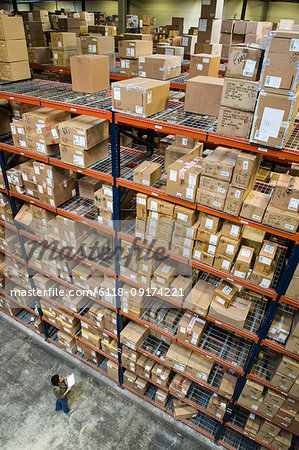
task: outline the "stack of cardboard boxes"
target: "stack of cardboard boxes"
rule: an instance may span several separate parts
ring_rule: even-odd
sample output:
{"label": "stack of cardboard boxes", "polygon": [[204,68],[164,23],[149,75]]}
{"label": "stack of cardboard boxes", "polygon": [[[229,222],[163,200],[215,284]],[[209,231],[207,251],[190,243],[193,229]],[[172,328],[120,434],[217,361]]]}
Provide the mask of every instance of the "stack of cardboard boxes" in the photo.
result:
{"label": "stack of cardboard boxes", "polygon": [[22,119],[11,124],[12,135],[14,143],[17,147],[24,147],[31,151],[41,153],[45,155],[50,155],[58,152],[58,148],[59,137],[57,127],[58,123],[67,119],[70,118],[70,113],[49,108],[43,107],[39,107],[26,112],[22,114]]}
{"label": "stack of cardboard boxes", "polygon": [[[202,44],[209,44],[210,47],[213,44],[219,44],[221,27],[221,22],[223,7],[223,0],[203,0],[201,7],[201,14],[198,25],[198,37],[197,42],[199,47]],[[197,47],[196,49],[196,53],[212,53],[212,51],[206,51]]]}
{"label": "stack of cardboard boxes", "polygon": [[295,43],[299,40],[299,32],[289,31],[276,31],[270,33],[270,35],[265,54],[259,86],[260,93],[256,107],[254,116],[254,120],[250,140],[263,146],[269,146],[278,148],[282,148],[287,140],[291,133],[299,105],[299,85],[298,50]]}
{"label": "stack of cardboard boxes", "polygon": [[53,64],[57,66],[66,67],[70,67],[70,57],[77,54],[77,49],[76,34],[71,32],[56,32],[51,34],[51,42],[52,48]]}
{"label": "stack of cardboard boxes", "polygon": [[99,119],[87,116],[81,115],[71,119],[60,123],[58,127],[60,136],[59,147],[61,156],[61,160],[77,167],[87,167],[108,156],[108,144],[109,130],[108,121],[104,119]]}
{"label": "stack of cardboard boxes", "polygon": [[5,15],[0,15],[0,79],[12,81],[16,81],[31,78],[24,29],[22,17],[12,17]]}
{"label": "stack of cardboard boxes", "polygon": [[142,26],[142,33],[145,34],[152,34],[154,33],[154,29],[156,25],[156,21],[154,16],[149,16],[143,15]]}
{"label": "stack of cardboard boxes", "polygon": [[113,194],[111,185],[103,184],[99,189],[94,192],[94,203],[98,210],[98,221],[103,225],[113,228],[113,223],[112,219],[113,215]]}
{"label": "stack of cardboard boxes", "polygon": [[[28,48],[35,47],[46,47],[46,37],[43,29],[44,25],[42,21],[37,18],[29,21],[25,21],[24,24],[26,39]],[[46,25],[46,29],[51,29],[50,26],[50,22],[46,22],[45,25]]]}
{"label": "stack of cardboard boxes", "polygon": [[94,14],[95,13],[90,13],[86,11],[81,11],[80,13],[79,11],[80,25],[80,33],[83,34],[87,34],[88,32],[88,26],[92,26],[95,25]]}
{"label": "stack of cardboard boxes", "polygon": [[[259,47],[232,46],[229,57],[227,73],[224,83],[221,100],[221,104],[217,126],[217,133],[224,134],[244,138],[249,138],[258,92],[258,87],[257,78],[260,74],[255,68],[261,65],[262,55],[262,51]],[[241,55],[245,55],[242,59],[243,72],[236,62]]]}
{"label": "stack of cardboard boxes", "polygon": [[146,40],[123,40],[119,42],[120,71],[122,73],[128,75],[138,76],[139,72],[139,68],[140,58],[143,62],[145,56],[152,55],[153,51],[153,45],[152,41]]}

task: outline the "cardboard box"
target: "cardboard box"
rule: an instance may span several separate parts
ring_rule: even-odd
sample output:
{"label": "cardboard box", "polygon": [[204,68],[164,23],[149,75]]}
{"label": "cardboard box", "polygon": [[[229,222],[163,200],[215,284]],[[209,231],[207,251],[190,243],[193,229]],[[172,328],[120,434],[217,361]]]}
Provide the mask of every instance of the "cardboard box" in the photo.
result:
{"label": "cardboard box", "polygon": [[168,168],[168,172],[166,189],[166,193],[173,196],[189,201],[194,202],[195,200],[197,187],[198,187],[201,170],[201,165],[202,157],[189,154],[185,156],[183,160],[179,160],[171,164]]}
{"label": "cardboard box", "polygon": [[32,48],[28,48],[28,50],[29,62],[33,64],[50,64],[51,62],[51,52],[50,48],[46,47],[30,47]]}
{"label": "cardboard box", "polygon": [[219,115],[217,125],[217,133],[227,135],[248,139],[250,135],[251,127],[253,119],[253,112],[242,111],[238,109],[234,109],[223,106],[221,106],[219,111]]}
{"label": "cardboard box", "polygon": [[[112,109],[115,111],[124,112],[143,117],[147,117],[163,110],[167,108],[170,83],[166,81],[154,80],[146,80],[137,77],[133,79],[115,83],[112,84]],[[137,41],[140,42],[147,42],[145,41]]]}
{"label": "cardboard box", "polygon": [[190,380],[183,376],[179,374],[176,374],[170,384],[169,388],[169,392],[174,395],[181,398],[185,398],[192,383]]}
{"label": "cardboard box", "polygon": [[273,207],[281,209],[286,211],[297,212],[299,211],[299,177],[293,177],[289,175],[283,174],[279,174],[279,176],[272,199],[271,203]]}
{"label": "cardboard box", "polygon": [[[298,67],[296,61],[296,53],[294,50],[293,53],[289,52],[279,53],[267,53],[267,65],[263,65],[260,83],[260,87],[263,91],[273,93],[284,95],[295,95],[298,90],[299,76]],[[299,33],[297,33],[298,37]]]}
{"label": "cardboard box", "polygon": [[201,316],[206,316],[215,291],[215,287],[207,282],[202,280],[198,280],[196,284],[195,284],[190,292],[187,296],[184,301],[184,307],[193,311],[198,314],[203,315]]}
{"label": "cardboard box", "polygon": [[181,58],[181,62],[183,60],[184,56],[184,48],[179,46],[173,46],[175,45],[169,46],[163,46],[158,44],[156,48],[156,54],[159,54],[173,56],[178,56]]}
{"label": "cardboard box", "polygon": [[181,72],[181,58],[178,56],[174,56],[157,54],[155,55],[143,56],[139,58],[139,77],[156,79],[163,80],[180,76]]}
{"label": "cardboard box", "polygon": [[251,191],[243,202],[243,206],[239,216],[261,223],[266,209],[272,195],[262,193],[257,191]]}
{"label": "cardboard box", "polygon": [[80,41],[81,39],[81,50],[83,55],[87,54],[102,55],[110,53],[114,53],[115,50],[114,37],[110,36],[91,35],[89,36],[81,36]]}
{"label": "cardboard box", "polygon": [[252,112],[254,111],[257,97],[258,93],[258,83],[254,81],[225,77],[221,100],[221,105],[226,107],[231,108]]}
{"label": "cardboard box", "polygon": [[248,46],[243,44],[233,45],[230,50],[229,59],[226,71],[226,77],[231,78],[235,78],[251,80],[255,81],[259,78],[263,57],[264,49],[260,46],[256,45],[252,45]]}
{"label": "cardboard box", "polygon": [[248,153],[243,152],[239,152],[237,158],[232,179],[232,185],[239,188],[246,189],[249,187],[253,187],[256,177],[256,173],[260,165],[261,159],[260,155],[256,155]]}
{"label": "cardboard box", "polygon": [[185,313],[178,324],[177,333],[177,338],[183,341],[191,344],[197,346],[199,342],[205,327],[206,321],[201,319],[195,315],[192,315],[188,313]]}
{"label": "cardboard box", "polygon": [[72,87],[74,91],[93,93],[102,91],[110,88],[109,67],[109,57],[105,55],[82,55],[78,56],[71,56],[70,60],[72,83]]}
{"label": "cardboard box", "polygon": [[89,200],[94,200],[94,193],[101,187],[103,182],[102,181],[92,177],[87,176],[83,176],[78,182],[79,191],[79,195],[84,198],[91,199]]}
{"label": "cardboard box", "polygon": [[214,77],[197,76],[187,81],[186,92],[184,110],[190,112],[201,114],[210,115],[218,117],[220,107],[220,103],[224,81],[223,79]]}
{"label": "cardboard box", "polygon": [[191,209],[176,205],[175,207],[174,220],[177,221],[185,226],[193,226],[197,219],[197,215],[196,211]]}
{"label": "cardboard box", "polygon": [[70,57],[76,55],[76,50],[71,50],[63,51],[65,50],[59,51],[60,50],[55,50],[52,52],[53,60],[53,65],[56,66],[65,67],[69,67],[70,65]]}
{"label": "cardboard box", "polygon": [[27,58],[28,56],[26,43],[25,39],[23,40],[19,39],[19,40],[0,41],[0,61],[3,62],[11,62],[28,59]]}
{"label": "cardboard box", "polygon": [[13,17],[1,14],[0,19],[0,41],[5,41],[19,39],[25,39],[25,36],[23,22],[23,18],[21,17]]}
{"label": "cardboard box", "polygon": [[239,152],[222,147],[217,147],[214,151],[210,153],[207,157],[203,159],[202,166],[202,174],[210,177],[229,182],[231,180],[235,165]]}
{"label": "cardboard box", "polygon": [[197,416],[198,414],[198,409],[197,409],[182,401],[178,399],[173,399],[174,420],[180,420],[193,418]]}
{"label": "cardboard box", "polygon": [[293,299],[298,300],[299,298],[299,277],[295,276],[293,276],[286,293],[286,296]]}
{"label": "cardboard box", "polygon": [[52,49],[55,50],[65,51],[72,50],[76,50],[77,48],[76,37],[76,33],[68,32],[54,32],[56,33],[51,33],[51,39]]}
{"label": "cardboard box", "polygon": [[250,141],[263,145],[274,147],[281,148],[288,139],[292,131],[292,127],[298,110],[299,100],[299,93],[294,97],[261,92],[258,99],[251,132]]}
{"label": "cardboard box", "polygon": [[163,390],[162,389],[158,389],[156,392],[155,397],[155,402],[159,405],[163,407],[165,407],[169,398],[169,394]]}
{"label": "cardboard box", "polygon": [[251,264],[254,253],[254,248],[242,245],[235,262],[233,274],[235,276],[245,279],[246,277]]}
{"label": "cardboard box", "polygon": [[243,395],[250,398],[250,399],[257,400],[261,398],[263,394],[264,388],[265,387],[256,382],[248,379],[247,378],[246,383],[243,389],[242,394]]}
{"label": "cardboard box", "polygon": [[299,222],[298,214],[294,212],[286,211],[273,207],[271,202],[267,208],[262,223],[287,232],[294,234],[298,228]]}
{"label": "cardboard box", "polygon": [[199,75],[206,76],[218,77],[219,68],[220,62],[220,56],[213,55],[207,54],[201,53],[203,54],[195,54],[191,56],[189,72],[188,80]]}
{"label": "cardboard box", "polygon": [[147,336],[149,333],[149,329],[146,328],[139,324],[132,321],[130,321],[121,332],[120,335],[120,339],[121,343],[133,350],[137,350],[137,349]]}
{"label": "cardboard box", "polygon": [[[297,398],[299,397],[299,380],[297,379],[289,390],[289,395],[293,396]],[[298,344],[297,348],[299,346],[299,342]],[[297,354],[299,353],[297,350]]]}
{"label": "cardboard box", "polygon": [[234,285],[230,283],[223,280],[222,280],[218,286],[216,288],[214,292],[213,298],[212,300],[218,303],[222,306],[226,308],[228,308],[228,307],[237,295],[238,293],[238,288]]}
{"label": "cardboard box", "polygon": [[[24,60],[10,63],[1,62],[0,65],[0,79],[6,80],[9,81],[16,81],[23,80],[31,78],[31,76],[29,64],[28,59]],[[27,54],[25,56],[27,59]]]}
{"label": "cardboard box", "polygon": [[207,382],[207,381],[212,370],[214,365],[214,361],[196,352],[192,352],[190,356],[186,370],[187,373],[196,378],[205,382]]}
{"label": "cardboard box", "polygon": [[[219,217],[215,217],[211,215],[203,213],[200,217],[201,217],[200,225],[199,226],[199,230],[202,230],[206,232],[213,233],[215,234],[219,231],[221,223],[221,219]],[[209,243],[210,241],[210,235],[209,237]]]}
{"label": "cardboard box", "polygon": [[221,56],[222,46],[221,44],[208,44],[197,42],[195,48],[195,53],[197,54],[201,53],[213,55],[217,56]]}
{"label": "cardboard box", "polygon": [[216,20],[212,18],[200,18],[198,24],[198,42],[208,44],[219,44],[220,39],[221,25],[221,20]]}
{"label": "cardboard box", "polygon": [[[185,155],[201,156],[203,149],[203,143],[197,143],[196,141],[190,138],[189,139],[182,136],[176,136],[177,143],[173,145],[168,146],[165,150],[165,170],[167,171],[170,166],[175,162],[180,159],[185,159]],[[192,143],[194,141],[194,147],[189,147]],[[182,144],[186,144],[186,148],[184,145]]]}
{"label": "cardboard box", "polygon": [[225,194],[217,193],[206,190],[200,187],[197,191],[196,200],[196,202],[214,209],[222,211],[223,210],[226,196]]}
{"label": "cardboard box", "polygon": [[282,343],[280,344],[284,344],[289,335],[291,328],[292,322],[292,318],[293,320],[292,314],[279,310],[278,311],[272,323],[268,333],[268,336],[276,341]]}
{"label": "cardboard box", "polygon": [[226,398],[231,399],[235,389],[236,384],[238,380],[238,378],[234,375],[227,373],[229,372],[224,372],[220,385],[218,389],[218,394]]}
{"label": "cardboard box", "polygon": [[209,316],[215,319],[225,323],[237,329],[242,330],[251,307],[251,301],[238,297],[232,301],[228,307],[224,307],[216,301],[213,301],[210,306],[209,312]]}
{"label": "cardboard box", "polygon": [[134,169],[133,174],[133,178],[134,182],[140,184],[148,186],[152,186],[161,176],[161,168],[162,168],[161,164],[144,161],[143,163],[142,163]]}
{"label": "cardboard box", "polygon": [[181,45],[184,49],[184,55],[190,55],[194,54],[194,51],[197,40],[197,36],[193,35],[183,35],[182,37],[182,41]]}
{"label": "cardboard box", "polygon": [[108,139],[92,147],[87,150],[77,147],[69,146],[63,144],[59,144],[60,153],[62,161],[75,166],[85,168],[90,166],[94,164],[100,160],[104,159],[109,156],[108,149]]}
{"label": "cardboard box", "polygon": [[276,387],[285,392],[289,392],[291,388],[294,383],[294,379],[288,377],[277,372],[276,372],[272,378],[271,379],[271,384],[275,387]]}
{"label": "cardboard box", "polygon": [[282,395],[270,389],[268,389],[266,394],[264,397],[264,403],[273,407],[276,408],[276,412],[280,409],[283,404],[285,400],[285,397]]}
{"label": "cardboard box", "polygon": [[81,149],[87,150],[99,143],[105,141],[109,136],[109,124],[107,120],[83,115],[81,115],[66,121],[60,122],[58,127],[60,136],[60,143],[66,145],[72,146]]}
{"label": "cardboard box", "polygon": [[120,73],[123,74],[133,76],[138,76],[139,68],[139,59],[141,58],[131,58],[133,59],[125,58],[120,58]]}
{"label": "cardboard box", "polygon": [[209,17],[218,19],[222,18],[223,7],[224,1],[222,0],[203,0],[201,7],[201,17],[204,17],[209,18]]}
{"label": "cardboard box", "polygon": [[151,55],[153,52],[153,45],[152,41],[146,40],[121,40],[123,41],[119,41],[119,57],[122,58],[136,58],[142,56]]}

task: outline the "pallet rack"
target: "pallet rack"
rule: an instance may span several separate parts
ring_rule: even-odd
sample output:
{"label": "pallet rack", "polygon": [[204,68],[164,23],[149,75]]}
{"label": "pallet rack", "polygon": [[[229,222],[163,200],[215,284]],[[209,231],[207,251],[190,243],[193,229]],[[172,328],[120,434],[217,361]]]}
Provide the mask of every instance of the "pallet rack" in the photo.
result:
{"label": "pallet rack", "polygon": [[[148,130],[149,136],[152,132],[179,134],[195,137],[202,142],[212,145],[222,145],[263,154],[265,158],[276,161],[299,162],[299,125],[295,125],[291,138],[283,149],[263,148],[251,144],[248,140],[219,135],[215,131],[217,119],[184,112],[182,102],[170,102],[167,110],[146,119],[113,112],[111,108],[111,92],[107,91],[95,94],[84,94],[71,91],[71,85],[41,80],[30,81],[0,85],[0,98],[12,100],[108,119],[110,123],[111,140],[110,157],[86,169],[77,168],[61,161],[58,155],[44,156],[13,146],[9,135],[0,142],[0,162],[6,187],[2,192],[8,195],[14,217],[17,212],[16,199],[31,203],[110,234],[117,245],[121,239],[133,242],[135,230],[120,223],[120,189],[125,188],[144,193],[258,229],[274,235],[280,243],[274,281],[269,289],[260,288],[247,280],[243,280],[193,260],[188,260],[169,252],[167,256],[200,271],[200,277],[216,282],[220,278],[235,282],[244,289],[262,294],[262,301],[257,303],[243,330],[239,330],[206,316],[207,327],[199,347],[184,343],[176,337],[176,324],[159,323],[152,323],[146,309],[139,319],[121,311],[120,298],[116,296],[116,305],[112,306],[94,298],[88,298],[89,303],[96,303],[111,309],[117,314],[117,335],[107,330],[100,330],[117,340],[118,350],[117,358],[110,355],[83,341],[100,356],[98,365],[89,361],[79,352],[73,356],[107,376],[107,359],[118,362],[119,370],[118,384],[123,388],[120,335],[123,317],[140,323],[167,338],[214,360],[215,365],[207,382],[201,381],[190,375],[174,370],[190,379],[193,383],[185,401],[199,410],[197,418],[182,421],[228,449],[272,448],[264,443],[247,434],[244,430],[246,416],[251,412],[236,402],[248,378],[285,395],[282,391],[272,386],[270,382],[271,359],[275,359],[277,353],[284,353],[295,359],[299,358],[285,351],[284,347],[266,338],[275,314],[282,305],[298,309],[299,301],[285,296],[289,284],[297,265],[299,253],[299,233],[291,234],[274,228],[220,212],[196,203],[191,203],[168,196],[162,188],[165,183],[165,177],[154,186],[144,187],[133,182],[132,170],[145,157],[144,147],[119,147],[119,136],[124,127],[130,126]],[[113,188],[113,228],[105,227],[97,221],[97,210],[90,201],[77,197],[56,208],[52,207],[26,195],[10,191],[7,178],[4,151],[19,154],[52,165],[72,170],[110,183]],[[43,327],[43,334],[48,343],[59,346],[57,335],[59,327],[43,316],[39,301],[45,301],[88,323],[84,316],[89,306],[77,312],[61,306],[58,298],[51,299],[35,297],[32,304],[24,306],[17,298],[10,298],[22,311],[14,318],[33,330],[33,322],[39,318]],[[217,393],[223,373],[224,366],[239,376],[234,393],[230,399],[223,418],[215,417],[206,411],[207,402],[211,395]],[[20,240],[22,255],[8,254],[26,268],[33,289],[32,274],[41,273],[69,288],[75,288],[74,284],[47,273],[28,260],[24,244],[26,239],[47,243],[16,224],[0,220],[0,225],[17,233]],[[140,346],[138,351],[165,365],[165,353],[169,345],[150,335]],[[139,284],[120,275],[119,261],[115,258],[113,266],[108,267],[101,261],[90,261],[85,258],[80,260],[91,267],[114,278],[118,288],[124,282],[140,288]],[[173,416],[171,397],[164,409],[154,402],[157,387],[152,381],[142,398]],[[226,357],[226,352],[233,342],[239,350],[238,364],[232,364]],[[169,308],[177,304],[177,300],[156,295],[156,301],[164,303]],[[263,347],[268,369],[266,370],[261,362],[257,367],[257,356]],[[268,186],[258,182],[255,189],[265,191]],[[138,245],[147,249],[148,243],[137,241]],[[79,331],[73,338],[82,343]],[[150,160],[157,160],[158,156],[152,155]],[[122,175],[122,168],[130,168]]]}

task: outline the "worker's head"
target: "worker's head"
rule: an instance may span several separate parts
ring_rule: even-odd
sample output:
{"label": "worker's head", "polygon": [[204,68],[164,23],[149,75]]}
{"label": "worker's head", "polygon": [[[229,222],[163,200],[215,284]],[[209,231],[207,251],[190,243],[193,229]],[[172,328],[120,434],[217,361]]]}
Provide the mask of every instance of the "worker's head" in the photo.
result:
{"label": "worker's head", "polygon": [[51,381],[52,385],[57,386],[59,384],[61,376],[60,378],[60,376],[56,374],[57,375],[53,375],[51,378]]}

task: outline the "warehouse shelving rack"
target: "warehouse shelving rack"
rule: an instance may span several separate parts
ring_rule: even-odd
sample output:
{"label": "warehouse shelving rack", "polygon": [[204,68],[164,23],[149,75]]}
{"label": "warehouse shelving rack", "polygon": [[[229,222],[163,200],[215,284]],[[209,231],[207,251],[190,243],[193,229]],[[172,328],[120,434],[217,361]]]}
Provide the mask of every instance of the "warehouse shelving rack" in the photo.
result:
{"label": "warehouse shelving rack", "polygon": [[[291,137],[284,149],[261,148],[244,139],[218,135],[215,131],[217,119],[184,112],[182,102],[170,102],[167,110],[146,119],[111,111],[111,94],[109,90],[94,95],[73,92],[68,84],[37,80],[0,85],[0,98],[49,107],[106,119],[110,121],[111,142],[110,157],[86,169],[74,167],[61,161],[58,155],[47,156],[14,147],[9,136],[0,143],[0,161],[6,187],[0,191],[8,195],[14,217],[17,212],[16,199],[31,203],[108,233],[112,236],[116,246],[123,239],[133,242],[133,230],[121,229],[120,189],[125,188],[144,193],[178,204],[259,229],[276,236],[281,248],[274,285],[267,289],[262,289],[246,280],[242,280],[193,260],[189,261],[168,252],[169,257],[188,264],[199,270],[203,277],[209,277],[214,281],[220,278],[235,282],[244,288],[264,295],[263,305],[269,304],[267,310],[263,310],[250,320],[254,321],[258,318],[259,325],[251,331],[236,330],[207,316],[208,325],[199,348],[181,341],[175,336],[176,328],[166,331],[147,320],[146,314],[137,319],[120,310],[120,297],[116,297],[116,305],[113,311],[117,312],[117,336],[110,332],[110,336],[118,340],[118,360],[91,346],[99,354],[103,357],[98,366],[86,360],[82,354],[72,355],[107,376],[107,359],[117,361],[119,368],[119,385],[123,387],[120,336],[123,317],[138,322],[168,338],[215,361],[215,366],[206,383],[184,373],[174,370],[190,379],[193,384],[185,401],[199,410],[199,415],[194,419],[182,421],[229,449],[240,449],[270,447],[247,436],[239,422],[234,417],[247,415],[246,408],[238,405],[237,401],[247,379],[253,379],[278,392],[261,372],[255,370],[256,361],[261,348],[287,354],[295,359],[299,358],[285,351],[284,347],[267,338],[269,328],[280,305],[284,304],[298,308],[299,301],[284,296],[297,265],[299,253],[299,233],[292,234],[199,205],[168,196],[163,189],[165,180],[151,187],[138,186],[132,179],[132,169],[143,160],[144,152],[139,148],[120,147],[120,134],[124,125],[161,133],[192,136],[208,145],[222,145],[263,154],[265,158],[276,161],[299,162],[299,128],[296,124]],[[91,202],[78,197],[55,209],[27,195],[12,192],[9,188],[3,151],[20,154],[32,159],[94,177],[109,183],[113,186],[113,228],[103,227],[97,220],[97,211]],[[46,301],[85,321],[83,311],[76,313],[61,306],[56,299],[33,299],[38,307],[25,306],[13,298],[16,305],[24,309],[16,319],[32,329],[32,325],[27,315],[41,319],[45,340],[59,346],[56,335],[59,328],[45,318],[40,307],[40,300]],[[207,399],[218,391],[224,366],[239,376],[234,393],[228,404],[224,417],[220,419],[211,415],[206,411]],[[24,239],[39,240],[36,236],[16,224],[0,220],[0,225],[18,233],[21,245],[22,256],[10,255],[27,268],[31,284],[33,274],[39,272],[68,287],[75,288],[73,284],[49,274],[34,265],[28,260],[24,245]],[[149,336],[137,350],[166,366],[164,356],[169,345]],[[80,260],[99,271],[113,276],[118,287],[124,282],[139,287],[138,283],[120,276],[119,258],[115,257],[114,266],[108,268],[99,262]],[[233,340],[244,350],[238,366],[225,360],[225,351]],[[153,401],[157,386],[151,383],[142,398],[173,416],[170,400],[164,409]],[[226,345],[210,347],[207,342],[216,340],[222,332]],[[165,302],[170,306],[178,303],[173,299],[156,296],[158,301]],[[92,298],[88,299],[107,308],[112,307],[99,300]],[[122,176],[122,170],[125,166],[132,168]],[[82,214],[76,209],[78,205],[84,206]],[[141,247],[148,248],[148,243],[138,242]],[[262,190],[266,187],[261,184],[255,188]],[[288,255],[288,262],[284,268],[284,259]],[[286,242],[290,243],[286,254]],[[74,338],[80,342],[80,334]],[[158,156],[151,155],[152,160]]]}

